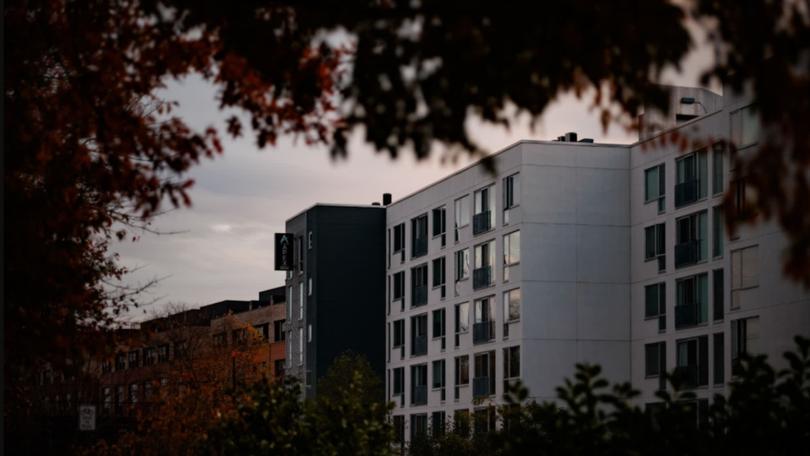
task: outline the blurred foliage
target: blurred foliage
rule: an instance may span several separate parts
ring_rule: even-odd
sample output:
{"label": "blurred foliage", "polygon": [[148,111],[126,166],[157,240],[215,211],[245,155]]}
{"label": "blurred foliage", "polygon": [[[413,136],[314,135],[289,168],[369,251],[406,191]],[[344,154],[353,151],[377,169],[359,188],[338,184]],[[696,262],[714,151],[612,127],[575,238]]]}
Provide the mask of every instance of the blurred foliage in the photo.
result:
{"label": "blurred foliage", "polygon": [[730,381],[728,397],[716,394],[706,408],[699,406],[694,391],[682,390],[674,378],[669,391],[657,391],[654,407],[631,405],[638,394],[627,383],[611,385],[602,377],[599,366],[577,365],[576,376],[557,388],[557,401],[540,403],[526,400],[530,393],[520,384],[514,385],[504,397],[506,405],[500,407],[501,429],[478,436],[459,445],[457,434],[450,432],[418,437],[409,449],[412,456],[455,454],[464,455],[573,455],[596,454],[624,455],[645,454],[671,455],[764,454],[774,455],[803,454],[810,445],[810,429],[807,425],[810,414],[810,339],[796,337],[797,349],[784,355],[790,366],[776,373],[762,355],[742,357],[739,374]]}

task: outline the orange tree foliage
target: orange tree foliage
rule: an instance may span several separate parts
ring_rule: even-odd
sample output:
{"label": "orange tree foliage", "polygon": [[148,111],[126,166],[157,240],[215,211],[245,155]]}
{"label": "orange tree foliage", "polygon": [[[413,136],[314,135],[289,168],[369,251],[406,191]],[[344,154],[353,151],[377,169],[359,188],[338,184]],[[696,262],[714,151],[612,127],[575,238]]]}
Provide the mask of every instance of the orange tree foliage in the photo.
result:
{"label": "orange tree foliage", "polygon": [[[666,97],[655,83],[664,67],[678,65],[692,44],[683,20],[690,16],[709,31],[719,60],[704,76],[735,89],[750,85],[766,131],[755,159],[734,171],[745,174],[756,191],[759,214],[778,221],[792,240],[785,271],[810,286],[810,185],[806,182],[810,157],[809,14],[806,1],[687,0],[676,5],[667,0],[545,1],[541,12],[530,12],[524,4],[471,0],[461,4],[435,0],[334,1],[290,2],[187,0],[11,0],[4,10],[6,47],[4,101],[6,218],[5,329],[8,380],[18,379],[32,360],[47,357],[56,362],[70,356],[77,341],[77,327],[103,324],[132,301],[127,293],[112,293],[103,283],[120,278],[125,271],[107,251],[111,238],[127,235],[113,224],[137,224],[155,214],[166,199],[174,205],[189,205],[187,168],[221,151],[215,130],[194,131],[151,96],[169,78],[198,73],[219,87],[218,104],[245,110],[259,147],[272,144],[280,134],[293,133],[330,146],[335,155],[345,154],[348,134],[360,128],[369,144],[394,156],[406,148],[425,158],[437,141],[456,149],[478,150],[465,127],[469,115],[500,125],[510,125],[510,104],[535,121],[560,92],[595,89],[594,104],[607,123],[616,117],[608,107],[618,106],[619,119],[630,120],[643,104],[664,105]],[[243,125],[233,116],[226,127],[229,134],[240,135]]]}
{"label": "orange tree foliage", "polygon": [[[222,421],[235,418],[237,402],[244,400],[245,388],[250,385],[267,384],[272,383],[269,365],[269,344],[251,325],[243,323],[236,316],[228,316],[220,329],[229,334],[236,328],[246,328],[248,336],[245,342],[227,347],[213,347],[208,331],[194,331],[199,328],[177,328],[170,331],[169,340],[185,342],[185,352],[166,366],[155,370],[153,386],[157,394],[156,399],[136,404],[133,408],[134,418],[133,428],[124,430],[112,441],[100,441],[80,451],[89,454],[124,455],[197,454],[208,445],[208,433]],[[161,385],[161,378],[166,379],[166,385]]]}

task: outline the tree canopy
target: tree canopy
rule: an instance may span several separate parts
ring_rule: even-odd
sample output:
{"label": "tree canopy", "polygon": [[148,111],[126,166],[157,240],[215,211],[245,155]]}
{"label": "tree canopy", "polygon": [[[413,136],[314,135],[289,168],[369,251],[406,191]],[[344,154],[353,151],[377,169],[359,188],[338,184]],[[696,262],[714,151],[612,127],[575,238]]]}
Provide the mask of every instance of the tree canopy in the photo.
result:
{"label": "tree canopy", "polygon": [[[130,291],[112,286],[126,271],[108,249],[112,239],[129,236],[128,227],[140,227],[167,206],[188,206],[191,181],[185,173],[200,160],[221,153],[220,134],[241,135],[247,130],[238,117],[198,132],[172,113],[172,106],[153,96],[169,79],[197,73],[218,87],[218,106],[244,110],[258,147],[272,146],[280,135],[296,134],[313,144],[326,144],[336,156],[347,154],[348,134],[362,130],[368,144],[396,158],[404,149],[426,158],[439,143],[457,150],[478,151],[465,126],[470,117],[507,127],[512,119],[511,106],[536,121],[555,97],[567,91],[596,93],[593,102],[605,120],[631,126],[642,105],[664,106],[667,100],[657,83],[663,69],[678,65],[693,45],[686,23],[687,19],[705,28],[718,58],[703,78],[734,90],[750,88],[764,128],[757,155],[734,169],[754,187],[759,217],[776,219],[792,241],[785,265],[790,276],[810,286],[810,224],[808,170],[810,163],[810,13],[805,2],[794,0],[752,1],[710,0],[618,0],[607,3],[578,0],[544,2],[541,12],[530,11],[524,3],[401,1],[226,2],[207,0],[15,0],[5,3],[5,218],[5,339],[7,350],[7,386],[43,357],[57,363],[69,358],[88,328],[108,324],[134,301]],[[743,219],[727,217],[729,225],[755,220],[751,212]]]}

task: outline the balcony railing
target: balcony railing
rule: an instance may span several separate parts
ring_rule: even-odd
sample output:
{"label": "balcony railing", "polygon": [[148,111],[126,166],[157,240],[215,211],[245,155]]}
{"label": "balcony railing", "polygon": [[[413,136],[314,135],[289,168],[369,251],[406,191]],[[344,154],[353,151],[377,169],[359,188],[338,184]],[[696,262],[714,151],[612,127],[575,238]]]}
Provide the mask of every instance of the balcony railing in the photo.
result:
{"label": "balcony railing", "polygon": [[699,307],[697,303],[691,303],[693,304],[679,305],[675,305],[675,328],[678,329],[685,327],[696,325],[699,321]]}
{"label": "balcony railing", "polygon": [[680,366],[676,367],[675,374],[675,378],[680,381],[685,388],[693,388],[698,385],[698,367],[695,365],[688,365],[686,366]]}
{"label": "balcony railing", "polygon": [[476,235],[488,231],[492,228],[491,219],[491,211],[485,211],[473,215],[473,234]]}
{"label": "balcony railing", "polygon": [[428,296],[428,289],[427,285],[418,285],[413,287],[412,292],[412,304],[410,304],[414,307],[421,306],[427,304]]}
{"label": "balcony railing", "polygon": [[678,207],[697,201],[698,197],[699,181],[700,180],[695,179],[681,183],[675,185],[675,206]]}
{"label": "balcony railing", "polygon": [[428,240],[426,236],[424,237],[418,237],[414,238],[412,248],[412,257],[418,257],[427,254],[428,250]]}
{"label": "balcony railing", "polygon": [[477,289],[489,286],[492,284],[492,266],[485,266],[481,268],[474,269],[473,274],[473,288]]}
{"label": "balcony railing", "polygon": [[423,385],[422,386],[416,385],[412,387],[412,392],[411,405],[423,405],[427,404],[427,386]]}
{"label": "balcony railing", "polygon": [[427,352],[427,338],[426,334],[421,336],[416,336],[412,338],[412,342],[411,353],[412,356],[425,355]]}
{"label": "balcony railing", "polygon": [[692,240],[684,242],[675,245],[675,266],[676,268],[689,265],[694,264],[701,260],[701,240]]}
{"label": "balcony railing", "polygon": [[494,321],[485,321],[481,322],[474,323],[473,328],[473,340],[474,344],[476,344],[488,342],[494,339]]}
{"label": "balcony railing", "polygon": [[473,380],[473,393],[474,397],[483,397],[488,396],[494,393],[492,390],[489,377],[474,377]]}

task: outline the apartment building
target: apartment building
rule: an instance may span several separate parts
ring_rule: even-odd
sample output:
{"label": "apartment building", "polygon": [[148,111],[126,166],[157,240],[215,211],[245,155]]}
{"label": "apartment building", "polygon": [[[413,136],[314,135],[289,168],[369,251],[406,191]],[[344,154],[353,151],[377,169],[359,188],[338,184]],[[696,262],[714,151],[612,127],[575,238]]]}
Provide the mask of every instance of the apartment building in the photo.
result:
{"label": "apartment building", "polygon": [[[443,429],[448,422],[483,430],[496,426],[493,406],[498,404],[508,383],[520,378],[534,400],[554,399],[554,388],[573,374],[576,362],[599,363],[610,381],[629,381],[641,391],[640,404],[655,404],[655,391],[664,386],[662,373],[676,370],[681,381],[696,392],[699,412],[714,393],[723,393],[742,352],[766,353],[778,365],[782,352],[791,348],[794,334],[810,334],[810,294],[781,277],[781,251],[787,244],[773,223],[747,227],[729,236],[724,230],[720,204],[723,192],[732,187],[741,206],[751,196],[743,181],[728,182],[733,162],[723,140],[732,139],[743,159],[754,147],[758,138],[756,117],[745,98],[724,97],[702,89],[671,87],[672,110],[668,113],[645,112],[639,142],[631,145],[596,144],[569,134],[554,141],[520,141],[494,155],[496,173],[492,174],[479,162],[386,207],[386,386],[388,399],[394,402],[393,420],[400,441],[407,441],[416,433]],[[706,145],[687,151],[660,139],[675,130],[683,137],[707,138]]]}
{"label": "apartment building", "polygon": [[[335,358],[348,351],[364,355],[381,378],[385,365],[383,345],[385,320],[378,304],[384,300],[385,288],[384,248],[385,210],[380,205],[354,206],[317,204],[287,220],[283,249],[292,249],[287,271],[287,321],[284,328],[287,333],[286,372],[302,382],[304,397],[313,397],[317,392],[318,381],[325,375]],[[287,238],[292,239],[290,246],[286,246]]]}

